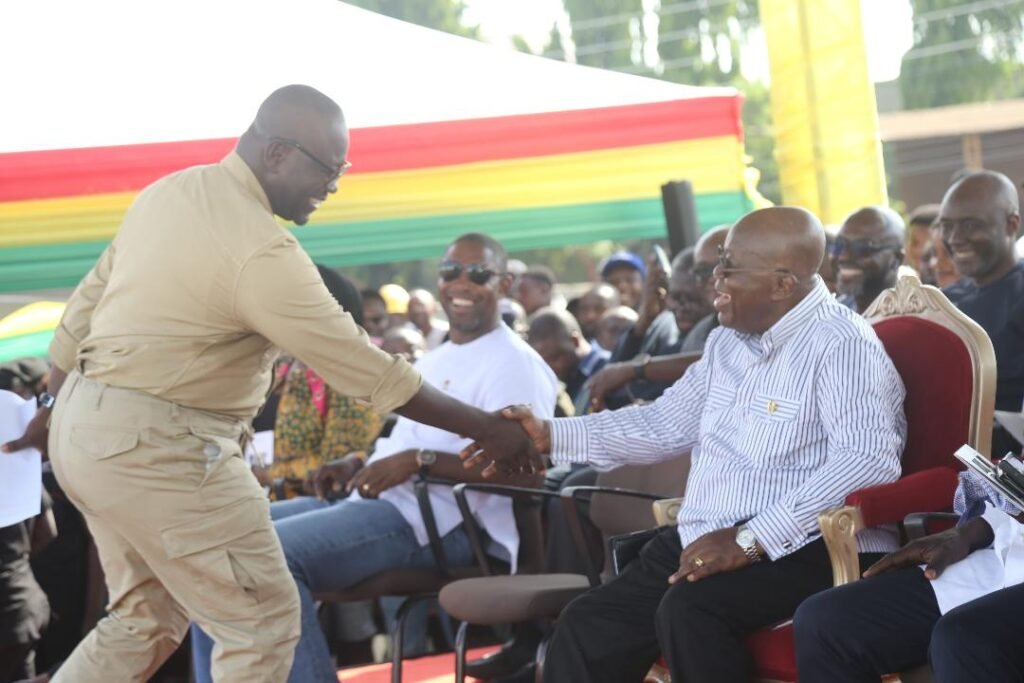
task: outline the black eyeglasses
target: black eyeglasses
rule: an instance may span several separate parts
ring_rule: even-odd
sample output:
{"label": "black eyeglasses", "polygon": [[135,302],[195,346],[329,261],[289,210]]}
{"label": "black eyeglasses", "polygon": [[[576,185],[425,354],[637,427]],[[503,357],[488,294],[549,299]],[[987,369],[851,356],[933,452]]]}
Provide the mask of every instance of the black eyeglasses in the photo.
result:
{"label": "black eyeglasses", "polygon": [[799,280],[793,272],[787,269],[766,267],[758,268],[751,268],[735,267],[730,265],[729,258],[723,246],[718,247],[719,264],[716,269],[720,278],[726,278],[739,273],[769,273],[784,274]]}
{"label": "black eyeglasses", "polygon": [[327,177],[328,182],[332,182],[336,180],[346,173],[351,168],[352,163],[346,160],[338,166],[331,165],[322,161],[300,143],[291,139],[279,137],[271,137],[270,140],[284,144],[296,149],[321,168]]}
{"label": "black eyeglasses", "polygon": [[459,278],[464,270],[471,282],[477,285],[483,285],[489,282],[498,273],[484,264],[475,264],[465,265],[459,262],[453,261],[442,261],[439,267],[439,277],[446,282],[450,282]]}
{"label": "black eyeglasses", "polygon": [[857,259],[867,257],[884,250],[889,249],[896,249],[898,246],[890,243],[878,242],[868,239],[859,239],[855,240],[842,237],[836,237],[834,241],[828,248],[828,252],[830,256],[837,256],[846,250],[852,257]]}

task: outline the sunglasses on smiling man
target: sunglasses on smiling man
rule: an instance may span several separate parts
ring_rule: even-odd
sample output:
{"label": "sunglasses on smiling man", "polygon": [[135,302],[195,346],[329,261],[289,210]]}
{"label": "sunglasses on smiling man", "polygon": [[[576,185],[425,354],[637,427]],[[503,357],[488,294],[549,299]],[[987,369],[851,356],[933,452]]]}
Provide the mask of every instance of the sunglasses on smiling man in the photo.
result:
{"label": "sunglasses on smiling man", "polygon": [[332,182],[338,179],[348,171],[352,166],[352,162],[347,160],[336,166],[323,162],[316,156],[297,141],[291,139],[279,137],[271,137],[270,140],[294,148],[316,164],[326,175],[328,182]]}
{"label": "sunglasses on smiling man", "polygon": [[837,256],[845,251],[851,255],[854,259],[864,258],[875,254],[887,249],[894,249],[898,246],[891,243],[883,242],[878,242],[868,239],[849,239],[842,237],[836,237],[833,243],[828,246],[828,254],[831,256]]}
{"label": "sunglasses on smiling man", "polygon": [[477,285],[483,285],[489,282],[493,276],[500,274],[483,264],[475,264],[465,265],[456,261],[442,261],[439,267],[439,275],[442,280],[446,282],[450,282],[459,278],[463,271],[465,271],[470,281]]}

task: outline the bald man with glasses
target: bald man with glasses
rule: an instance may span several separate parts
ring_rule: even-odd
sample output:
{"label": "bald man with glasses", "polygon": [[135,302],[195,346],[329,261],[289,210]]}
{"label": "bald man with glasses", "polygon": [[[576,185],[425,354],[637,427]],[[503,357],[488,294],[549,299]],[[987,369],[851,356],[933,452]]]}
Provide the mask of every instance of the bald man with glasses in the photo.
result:
{"label": "bald man with glasses", "polygon": [[[906,432],[903,383],[874,332],[863,319],[834,300],[817,274],[824,253],[825,239],[821,224],[810,212],[794,207],[776,207],[748,213],[729,230],[714,272],[715,309],[721,325],[710,335],[703,357],[654,403],[580,417],[542,420],[521,405],[507,411],[555,463],[587,463],[602,471],[621,465],[662,462],[692,451],[692,465],[676,526],[658,531],[617,578],[587,592],[568,605],[556,625],[544,666],[544,681],[613,682],[639,680],[661,652],[675,681],[750,681],[755,667],[742,642],[751,632],[789,618],[805,598],[832,585],[831,565],[818,527],[817,514],[838,504],[853,490],[896,480]],[[895,548],[895,534],[870,532],[857,538],[863,553],[877,553]],[[489,452],[471,447],[462,452],[468,462],[491,460]]]}
{"label": "bald man with glasses", "polygon": [[191,619],[202,625],[218,643],[213,656],[213,674],[219,682],[286,681],[299,635],[299,599],[269,517],[268,500],[241,456],[252,422],[270,386],[272,366],[280,348],[299,358],[337,390],[367,402],[383,414],[391,412],[457,433],[478,436],[510,456],[518,469],[541,465],[518,427],[433,389],[410,365],[371,346],[365,333],[330,295],[310,257],[274,216],[303,225],[335,189],[348,167],[349,136],[341,110],[331,99],[309,86],[293,85],[278,89],[265,100],[234,150],[219,163],[187,169],[156,181],[136,197],[113,240],[73,294],[52,342],[50,392],[22,438],[4,445],[5,452],[29,445],[47,448],[59,484],[86,519],[98,549],[110,598],[109,611],[56,673],[56,683],[147,680],[179,645]]}
{"label": "bald man with glasses", "polygon": [[863,313],[883,290],[895,286],[899,268],[904,258],[905,225],[900,215],[888,207],[870,206],[857,210],[845,219],[836,238],[830,246],[828,255],[836,281],[836,287],[840,302],[850,307],[858,313]]}

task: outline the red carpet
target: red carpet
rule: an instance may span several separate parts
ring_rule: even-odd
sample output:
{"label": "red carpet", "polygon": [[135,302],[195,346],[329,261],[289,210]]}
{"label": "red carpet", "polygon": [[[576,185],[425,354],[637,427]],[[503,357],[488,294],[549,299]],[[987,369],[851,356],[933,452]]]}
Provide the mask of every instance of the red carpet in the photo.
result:
{"label": "red carpet", "polygon": [[[455,656],[451,652],[432,656],[408,660],[403,663],[403,683],[451,683],[454,679]],[[339,681],[346,683],[389,683],[391,674],[390,662],[357,667],[340,670],[338,675]],[[471,660],[497,650],[497,646],[469,650],[467,659]],[[468,678],[467,681],[475,681],[478,679]]]}

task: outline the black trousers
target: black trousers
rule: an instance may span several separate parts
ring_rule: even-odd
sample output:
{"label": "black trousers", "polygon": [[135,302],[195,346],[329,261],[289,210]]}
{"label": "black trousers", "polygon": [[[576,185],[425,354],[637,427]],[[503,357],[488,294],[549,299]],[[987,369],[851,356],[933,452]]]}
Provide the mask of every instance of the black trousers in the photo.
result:
{"label": "black trousers", "polygon": [[935,683],[1015,682],[1024,680],[1024,654],[1017,625],[1024,610],[1024,585],[999,590],[941,615],[932,588],[920,569],[911,567],[843,586],[812,597],[799,608],[794,619],[798,667],[801,683],[828,683],[877,682],[882,674],[909,670],[930,662]]}
{"label": "black trousers", "polygon": [[777,561],[762,561],[733,572],[719,574],[694,583],[684,581],[671,586],[666,579],[678,569],[681,544],[675,527],[662,531],[648,543],[620,577],[577,598],[561,613],[544,663],[544,680],[549,683],[591,682],[628,683],[640,681],[660,652],[666,656],[674,683],[739,683],[753,678],[753,663],[743,646],[743,637],[755,630],[789,618],[805,598],[832,585],[831,565],[823,541],[818,540]]}

